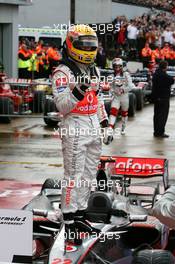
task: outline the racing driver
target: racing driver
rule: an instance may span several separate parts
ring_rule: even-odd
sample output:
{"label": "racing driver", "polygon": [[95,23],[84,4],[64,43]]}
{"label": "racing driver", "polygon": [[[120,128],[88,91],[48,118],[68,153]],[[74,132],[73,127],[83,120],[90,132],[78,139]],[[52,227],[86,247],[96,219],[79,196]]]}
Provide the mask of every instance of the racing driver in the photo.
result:
{"label": "racing driver", "polygon": [[[62,142],[62,146],[64,165],[64,182],[66,182],[66,186],[62,186],[62,199],[61,204],[66,230],[68,235],[67,240],[75,243],[79,243],[78,239],[69,236],[68,232],[76,233],[76,229],[74,219],[83,219],[84,212],[87,207],[87,203],[90,192],[90,183],[96,176],[96,171],[101,152],[101,139],[99,131],[100,125],[108,131],[108,120],[102,99],[98,98],[99,84],[99,70],[95,67],[94,62],[97,53],[98,41],[96,33],[90,26],[83,25],[75,25],[69,28],[64,45],[62,55],[63,59],[53,73],[52,83],[53,87],[54,101],[59,112],[64,116],[60,127]],[[64,135],[62,132],[64,129]]]}
{"label": "racing driver", "polygon": [[114,96],[112,101],[111,106],[109,121],[109,126],[113,128],[114,130],[116,119],[118,115],[120,107],[121,107],[122,124],[121,133],[123,135],[125,134],[125,130],[128,117],[129,100],[129,96],[128,93],[130,90],[135,88],[135,86],[133,83],[130,75],[129,72],[125,71],[124,72],[123,61],[121,58],[115,58],[112,63],[112,64],[114,71],[114,78],[111,84],[111,88]]}

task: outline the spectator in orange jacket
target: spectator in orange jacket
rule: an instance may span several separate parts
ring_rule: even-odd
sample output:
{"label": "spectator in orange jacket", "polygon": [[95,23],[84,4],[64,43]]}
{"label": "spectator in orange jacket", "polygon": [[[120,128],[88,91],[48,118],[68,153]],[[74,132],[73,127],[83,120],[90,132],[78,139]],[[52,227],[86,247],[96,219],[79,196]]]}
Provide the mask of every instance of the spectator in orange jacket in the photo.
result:
{"label": "spectator in orange jacket", "polygon": [[170,50],[169,43],[166,42],[163,48],[162,47],[162,52],[166,60],[170,59]]}
{"label": "spectator in orange jacket", "polygon": [[156,49],[152,51],[151,58],[151,59],[153,62],[158,64],[161,60],[164,60],[164,55],[162,51],[160,44]]}
{"label": "spectator in orange jacket", "polygon": [[149,48],[149,44],[150,43],[146,42],[145,46],[142,50],[141,53],[143,65],[144,67],[148,68],[148,65],[151,60],[152,51],[150,47]]}
{"label": "spectator in orange jacket", "polygon": [[47,53],[49,64],[49,74],[51,74],[53,69],[53,68],[57,66],[59,61],[61,60],[61,55],[58,50],[56,46],[54,44],[53,46],[48,48]]}

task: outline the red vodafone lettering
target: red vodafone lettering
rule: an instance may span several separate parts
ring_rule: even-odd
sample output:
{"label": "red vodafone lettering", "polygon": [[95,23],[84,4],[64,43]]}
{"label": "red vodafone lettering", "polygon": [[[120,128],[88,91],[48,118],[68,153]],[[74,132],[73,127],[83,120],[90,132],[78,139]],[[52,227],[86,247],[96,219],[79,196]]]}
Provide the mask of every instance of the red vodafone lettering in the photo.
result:
{"label": "red vodafone lettering", "polygon": [[118,157],[112,157],[116,159],[115,163],[110,165],[112,173],[118,174],[131,175],[135,175],[144,176],[142,177],[149,175],[163,175],[164,171],[164,159],[150,158],[136,158]]}
{"label": "red vodafone lettering", "polygon": [[72,260],[68,259],[64,259],[56,258],[58,259],[54,259],[52,263],[53,264],[71,264],[72,262]]}

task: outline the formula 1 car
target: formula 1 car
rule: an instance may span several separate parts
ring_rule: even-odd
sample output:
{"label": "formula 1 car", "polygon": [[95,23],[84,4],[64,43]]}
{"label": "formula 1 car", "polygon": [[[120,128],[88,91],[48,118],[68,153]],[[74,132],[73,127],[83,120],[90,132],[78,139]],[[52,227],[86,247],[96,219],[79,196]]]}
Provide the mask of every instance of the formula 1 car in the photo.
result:
{"label": "formula 1 car", "polygon": [[41,85],[41,83],[37,83],[36,80],[33,84],[31,80],[25,79],[8,78],[6,74],[4,73],[0,73],[0,120],[4,122],[8,123],[11,121],[11,117],[13,116],[20,115],[25,115],[33,113],[31,112],[39,113],[43,111],[43,106],[45,99],[45,92],[43,91],[34,90],[33,87]]}
{"label": "formula 1 car", "polygon": [[[52,179],[47,179],[43,185],[40,194],[31,201],[24,209],[33,211],[33,224],[34,230],[33,239],[33,264],[59,264],[57,263],[72,264],[107,264],[111,263],[116,264],[154,264],[158,263],[165,264],[170,264],[175,263],[171,252],[167,250],[169,229],[162,224],[155,218],[148,215],[147,207],[151,207],[161,194],[161,188],[167,189],[168,185],[168,163],[166,159],[135,158],[102,156],[101,158],[97,173],[96,185],[93,184],[92,192],[89,199],[84,221],[76,221],[76,226],[82,241],[82,245],[67,244],[65,237],[65,228],[60,206],[61,189],[62,185],[61,181],[56,181]],[[162,186],[156,185],[153,181],[153,187],[149,187],[142,183],[138,186],[134,181],[141,179],[162,177]]]}

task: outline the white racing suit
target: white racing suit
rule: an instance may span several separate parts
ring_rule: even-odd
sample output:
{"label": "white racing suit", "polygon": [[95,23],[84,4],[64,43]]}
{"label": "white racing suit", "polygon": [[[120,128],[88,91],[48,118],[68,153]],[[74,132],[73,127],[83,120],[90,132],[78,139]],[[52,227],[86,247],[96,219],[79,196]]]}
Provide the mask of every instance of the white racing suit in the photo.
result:
{"label": "white racing suit", "polygon": [[168,189],[166,191],[160,199],[160,200],[157,201],[153,207],[152,211],[151,209],[151,214],[156,217],[163,223],[171,228],[175,229],[175,185],[173,186],[172,186]]}
{"label": "white racing suit", "polygon": [[111,105],[109,121],[109,126],[113,128],[115,127],[116,118],[118,115],[119,110],[121,107],[122,125],[122,132],[125,129],[128,116],[129,100],[129,96],[128,92],[131,90],[135,88],[135,86],[132,81],[130,74],[127,72],[123,72],[123,74],[117,75],[114,76],[114,79],[111,84],[111,88],[113,96],[113,99]]}
{"label": "white racing suit", "polygon": [[[53,87],[54,101],[59,112],[63,114],[63,120],[60,126],[60,133],[62,133],[62,146],[64,165],[64,186],[66,181],[67,182],[62,191],[62,201],[61,203],[62,211],[64,215],[65,223],[69,224],[73,223],[74,214],[78,211],[82,211],[87,208],[87,203],[90,192],[90,185],[92,180],[95,179],[97,168],[101,153],[100,123],[107,123],[107,116],[103,101],[98,98],[96,90],[99,88],[99,82],[95,83],[96,87],[87,90],[83,99],[82,96],[79,92],[79,83],[75,83],[75,79],[74,75],[68,67],[68,66],[60,64],[53,73]],[[91,75],[86,65],[76,63],[83,74],[84,73]]]}

